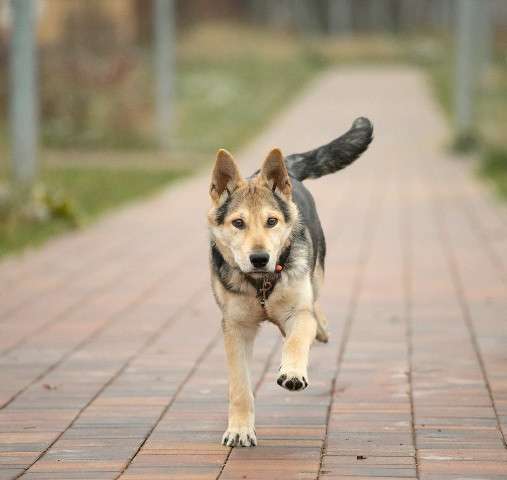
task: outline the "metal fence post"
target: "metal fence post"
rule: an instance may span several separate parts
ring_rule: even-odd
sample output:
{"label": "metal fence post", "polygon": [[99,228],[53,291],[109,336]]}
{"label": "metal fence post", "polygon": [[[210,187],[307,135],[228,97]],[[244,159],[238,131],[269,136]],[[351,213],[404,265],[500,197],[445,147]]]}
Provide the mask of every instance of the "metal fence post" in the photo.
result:
{"label": "metal fence post", "polygon": [[10,97],[9,108],[11,139],[12,171],[15,183],[29,188],[35,180],[37,169],[38,108],[36,82],[35,48],[36,40],[36,5],[34,0],[11,0],[10,7],[12,14],[12,34],[9,55],[9,85]]}
{"label": "metal fence post", "polygon": [[153,8],[155,31],[155,63],[156,85],[156,99],[155,97],[157,121],[158,139],[160,147],[167,149],[169,148],[170,140],[169,134],[173,119],[174,63],[174,45],[175,15],[174,0],[155,0],[154,10]]}
{"label": "metal fence post", "polygon": [[484,65],[477,56],[483,53],[477,46],[479,41],[478,34],[480,29],[481,9],[482,2],[477,0],[458,0],[456,5],[457,9],[456,47],[455,92],[454,104],[457,141],[457,147],[467,148],[474,143],[474,122],[478,75],[476,70]]}

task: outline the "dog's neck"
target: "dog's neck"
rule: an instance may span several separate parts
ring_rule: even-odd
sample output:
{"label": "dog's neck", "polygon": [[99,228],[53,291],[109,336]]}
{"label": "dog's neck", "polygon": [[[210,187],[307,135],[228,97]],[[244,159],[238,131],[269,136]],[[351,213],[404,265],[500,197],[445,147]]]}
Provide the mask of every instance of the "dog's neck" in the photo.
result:
{"label": "dog's neck", "polygon": [[275,287],[283,272],[287,268],[289,261],[291,249],[291,244],[289,243],[284,247],[279,257],[277,264],[279,271],[253,275],[242,272],[238,267],[227,262],[223,254],[215,241],[212,238],[210,242],[211,252],[211,258],[213,267],[223,286],[227,289],[240,293],[240,290],[236,291],[231,281],[234,276],[238,277],[252,286],[256,291],[256,295],[263,307]]}

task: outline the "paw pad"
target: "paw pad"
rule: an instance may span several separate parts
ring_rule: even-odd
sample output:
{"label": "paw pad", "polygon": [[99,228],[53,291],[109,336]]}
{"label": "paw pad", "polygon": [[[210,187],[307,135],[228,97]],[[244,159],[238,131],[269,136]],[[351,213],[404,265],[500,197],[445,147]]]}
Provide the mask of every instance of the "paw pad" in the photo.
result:
{"label": "paw pad", "polygon": [[287,374],[281,374],[277,380],[277,384],[286,389],[292,391],[297,391],[305,389],[308,385],[308,381],[304,376],[292,375],[288,376]]}
{"label": "paw pad", "polygon": [[255,432],[252,428],[249,433],[243,429],[239,432],[232,430],[227,430],[224,434],[222,438],[222,445],[232,447],[253,447],[257,445],[257,441]]}

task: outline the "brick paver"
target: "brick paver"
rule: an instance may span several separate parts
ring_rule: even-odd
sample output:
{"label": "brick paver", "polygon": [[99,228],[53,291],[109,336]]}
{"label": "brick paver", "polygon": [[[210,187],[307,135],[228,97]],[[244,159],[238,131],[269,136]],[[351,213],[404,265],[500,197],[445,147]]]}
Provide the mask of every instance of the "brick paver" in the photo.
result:
{"label": "brick paver", "polygon": [[300,393],[286,392],[275,384],[281,341],[278,333],[270,324],[263,327],[256,346],[254,374],[259,445],[256,449],[229,449],[218,444],[226,424],[226,371],[219,316],[208,287],[206,221],[208,178],[204,174],[107,217],[87,230],[60,237],[41,249],[0,263],[0,480],[27,479],[39,480],[272,479],[507,479],[507,212],[473,176],[468,162],[444,152],[449,132],[421,74],[408,68],[337,70],[322,76],[240,156],[245,174],[257,166],[269,148],[276,145],[289,152],[316,146],[346,129],[353,118],[365,114],[375,122],[376,138],[370,150],[352,168],[308,185],[315,194],[329,246],[323,304],[331,320],[331,342],[312,351],[310,388]]}

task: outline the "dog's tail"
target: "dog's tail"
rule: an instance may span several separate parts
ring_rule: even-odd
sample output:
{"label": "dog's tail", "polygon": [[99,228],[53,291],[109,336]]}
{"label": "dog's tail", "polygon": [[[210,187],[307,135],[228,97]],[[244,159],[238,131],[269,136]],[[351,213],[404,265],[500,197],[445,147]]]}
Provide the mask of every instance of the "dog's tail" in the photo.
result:
{"label": "dog's tail", "polygon": [[285,159],[286,164],[290,175],[300,181],[310,178],[317,178],[332,173],[344,168],[354,161],[367,149],[373,138],[373,126],[370,120],[363,117],[358,117],[353,123],[351,127],[346,133],[327,144],[310,151],[303,153],[289,155]]}

